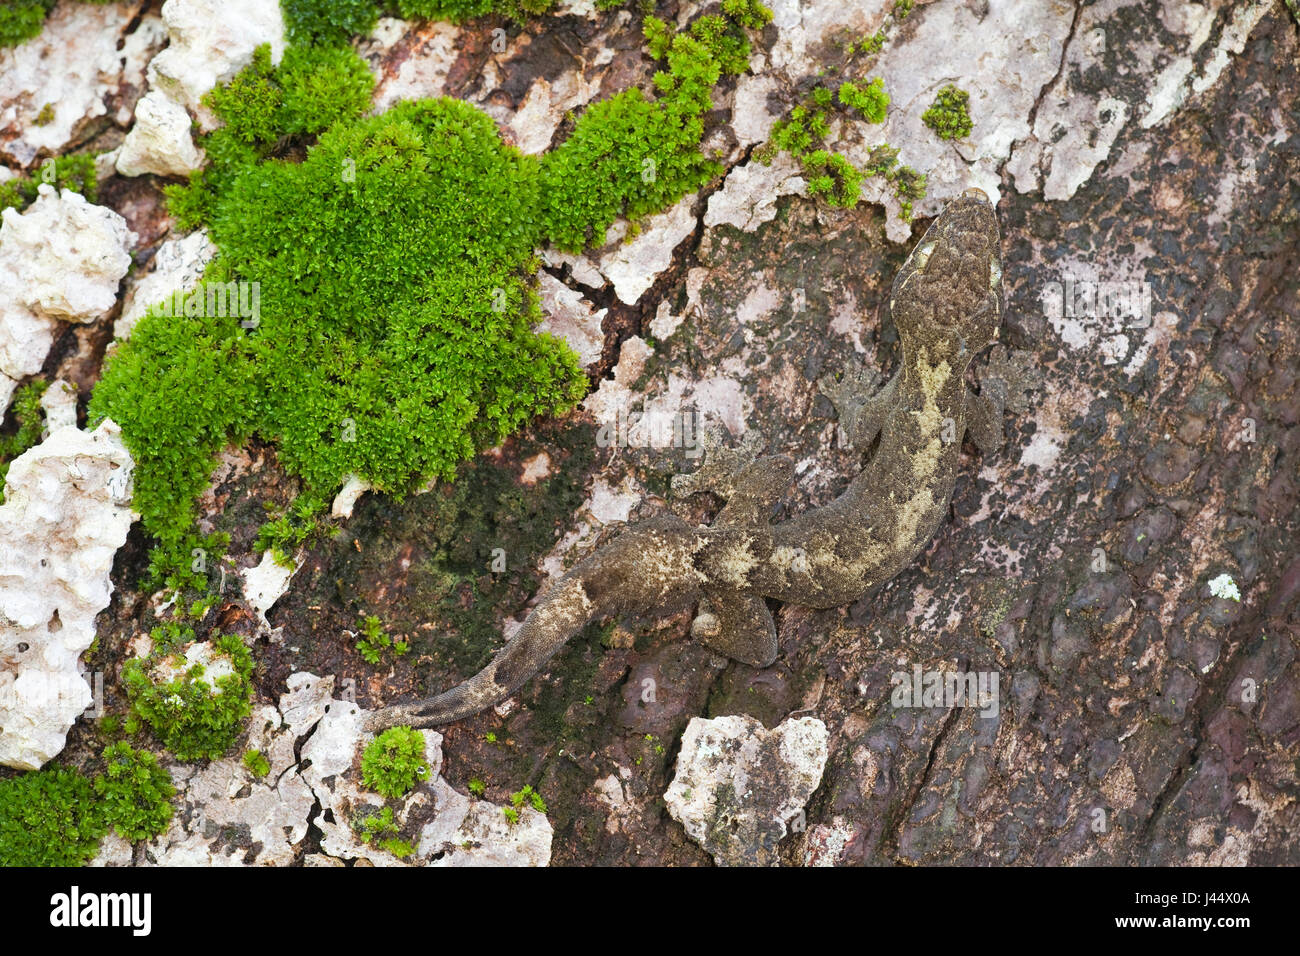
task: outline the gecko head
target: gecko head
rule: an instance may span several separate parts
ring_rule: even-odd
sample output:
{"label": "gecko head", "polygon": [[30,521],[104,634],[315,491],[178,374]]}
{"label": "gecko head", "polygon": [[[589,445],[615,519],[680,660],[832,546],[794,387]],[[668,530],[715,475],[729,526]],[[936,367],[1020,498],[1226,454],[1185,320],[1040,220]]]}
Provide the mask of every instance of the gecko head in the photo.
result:
{"label": "gecko head", "polygon": [[909,256],[894,280],[891,296],[891,311],[905,345],[932,345],[931,354],[952,353],[968,361],[995,338],[1004,306],[999,228],[994,208],[984,191],[973,187],[948,203]]}

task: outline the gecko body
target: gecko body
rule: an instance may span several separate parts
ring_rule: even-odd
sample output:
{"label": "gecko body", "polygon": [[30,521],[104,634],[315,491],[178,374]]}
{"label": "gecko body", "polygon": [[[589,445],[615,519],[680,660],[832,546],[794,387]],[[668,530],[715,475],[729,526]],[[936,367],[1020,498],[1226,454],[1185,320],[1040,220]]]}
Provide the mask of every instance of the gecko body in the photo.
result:
{"label": "gecko body", "polygon": [[382,708],[368,717],[369,730],[398,725],[425,727],[457,720],[507,699],[589,622],[621,614],[670,614],[699,606],[690,631],[695,639],[727,657],[758,667],[771,665],[778,653],[776,627],[766,599],[815,608],[839,607],[861,599],[905,568],[926,545],[947,513],[965,432],[985,451],[999,446],[1006,389],[982,387],[977,395],[964,381],[969,362],[996,336],[1003,310],[999,229],[993,207],[983,192],[973,188],[947,205],[899,270],[891,289],[890,307],[901,338],[901,365],[891,382],[878,390],[874,374],[852,374],[818,383],[837,408],[845,437],[853,447],[865,450],[880,436],[871,458],[838,499],[774,525],[768,518],[794,479],[794,464],[782,455],[754,459],[714,449],[697,472],[674,478],[674,489],[686,493],[710,490],[727,501],[710,526],[698,527],[670,514],[639,523],[577,564],[545,594],[510,641],[483,670],[457,687],[425,700]]}

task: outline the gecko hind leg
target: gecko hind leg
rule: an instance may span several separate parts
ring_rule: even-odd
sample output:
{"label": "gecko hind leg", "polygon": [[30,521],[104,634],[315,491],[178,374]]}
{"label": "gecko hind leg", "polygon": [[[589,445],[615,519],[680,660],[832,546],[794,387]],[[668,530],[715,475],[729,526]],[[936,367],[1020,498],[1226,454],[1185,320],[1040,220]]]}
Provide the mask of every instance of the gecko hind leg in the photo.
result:
{"label": "gecko hind leg", "polygon": [[777,634],[774,619],[763,598],[755,593],[713,590],[700,603],[699,611],[691,627],[692,636],[705,646],[727,657],[757,668],[769,667],[775,660],[778,652]]}

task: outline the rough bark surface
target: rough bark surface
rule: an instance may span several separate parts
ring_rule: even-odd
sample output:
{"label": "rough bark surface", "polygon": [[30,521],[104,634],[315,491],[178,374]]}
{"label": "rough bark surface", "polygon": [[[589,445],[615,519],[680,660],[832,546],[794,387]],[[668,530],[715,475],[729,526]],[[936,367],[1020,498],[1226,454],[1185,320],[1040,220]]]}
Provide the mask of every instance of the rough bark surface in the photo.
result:
{"label": "rough bark surface", "polygon": [[[689,640],[689,616],[590,627],[505,707],[444,727],[442,778],[459,791],[478,778],[497,804],[527,783],[545,796],[554,833],[552,864],[701,865],[712,861],[664,808],[681,738],[692,717],[752,716],[771,729],[790,716],[817,716],[829,730],[829,761],[799,825],[779,845],[784,864],[1292,864],[1300,862],[1300,92],[1298,25],[1280,2],[1266,11],[1218,77],[1159,123],[1120,122],[1100,163],[1068,199],[1046,199],[1041,186],[1021,193],[1006,162],[997,163],[1008,305],[1002,343],[1029,353],[1044,379],[1024,411],[1007,412],[1005,447],[983,456],[968,442],[949,517],[920,559],[867,601],[836,611],[778,610],[779,660],[763,671],[724,661]],[[559,421],[545,421],[463,467],[458,481],[401,501],[366,494],[338,535],[311,548],[264,630],[234,592],[218,611],[219,629],[257,638],[259,703],[275,703],[294,671],[333,676],[366,709],[434,693],[470,676],[502,643],[501,621],[521,618],[537,589],[624,522],[672,507],[704,521],[707,503],[671,501],[670,476],[695,466],[680,448],[605,447],[591,405]],[[687,408],[800,463],[798,484],[778,518],[834,498],[859,463],[836,442],[833,411],[814,381],[857,360],[891,374],[898,358],[887,290],[908,246],[887,240],[883,206],[838,210],[789,194],[754,232],[703,222],[717,183],[693,202],[698,226],[635,306],[577,282],[573,263],[547,267],[605,313],[603,357],[589,372],[637,411]],[[536,89],[578,69],[604,94],[646,79],[637,32],[614,19],[562,17],[530,25],[517,56],[489,69],[491,23],[460,30],[438,93],[482,99],[503,120]],[[1059,96],[1115,91],[1116,77],[1164,68],[1169,56],[1131,67],[1122,61],[1121,26],[1160,19],[1152,2],[1083,5],[1071,12],[1058,73],[1039,93],[1029,124]],[[294,491],[266,447],[230,453],[204,509],[245,567],[266,500],[282,506]],[[137,590],[148,545],[138,525],[118,558],[90,669],[106,673],[110,708],[127,643],[150,620],[150,596]],[[914,668],[997,673],[1000,692],[996,718],[966,707],[894,707],[892,675]],[[1150,326],[1066,316],[1051,294],[1066,279],[1146,283],[1152,300]],[[165,232],[156,181],[110,180],[102,201],[127,217],[145,260]],[[108,330],[66,327],[46,366],[89,392]],[[380,669],[366,664],[346,633],[365,612],[413,640],[412,653]],[[448,28],[430,24],[371,54],[377,72],[399,87],[405,66]],[[1113,75],[1072,58],[1100,24],[1110,30]],[[723,124],[718,143],[732,169],[748,161],[750,149]],[[78,724],[63,759],[88,760],[95,733]],[[298,847],[299,857],[320,850],[315,827]],[[506,572],[487,570],[497,547],[506,555]],[[792,90],[771,92],[779,116]],[[1241,598],[1220,597],[1225,574]]]}

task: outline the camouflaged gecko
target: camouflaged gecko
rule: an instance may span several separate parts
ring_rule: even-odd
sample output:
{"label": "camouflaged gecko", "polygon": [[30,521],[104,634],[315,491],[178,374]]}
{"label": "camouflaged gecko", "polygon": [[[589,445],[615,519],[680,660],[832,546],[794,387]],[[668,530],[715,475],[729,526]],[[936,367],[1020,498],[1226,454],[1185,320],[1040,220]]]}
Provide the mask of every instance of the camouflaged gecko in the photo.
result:
{"label": "camouflaged gecko", "polygon": [[[972,189],[948,204],[904,263],[893,283],[890,306],[901,339],[902,367],[882,390],[874,374],[855,373],[819,383],[838,410],[843,433],[852,447],[864,450],[880,435],[874,455],[843,493],[832,502],[772,526],[768,517],[794,479],[794,464],[786,457],[753,458],[747,446],[729,453],[713,448],[698,472],[673,479],[674,489],[688,494],[708,489],[727,501],[710,527],[694,526],[672,515],[641,522],[573,567],[543,597],[514,636],[484,669],[462,684],[433,698],[379,710],[369,717],[369,730],[402,724],[422,728],[462,718],[503,701],[542,668],[588,622],[623,613],[674,613],[698,605],[691,636],[716,652],[758,668],[772,664],[778,653],[776,628],[765,599],[816,608],[834,608],[860,600],[909,565],[930,540],[949,508],[963,435],[968,431],[981,451],[996,449],[1002,442],[1002,417],[1015,376],[984,376],[979,394],[969,390],[964,377],[972,359],[994,339],[1003,313],[999,228],[993,207],[982,190]],[[1000,353],[993,366],[1014,372]]]}

